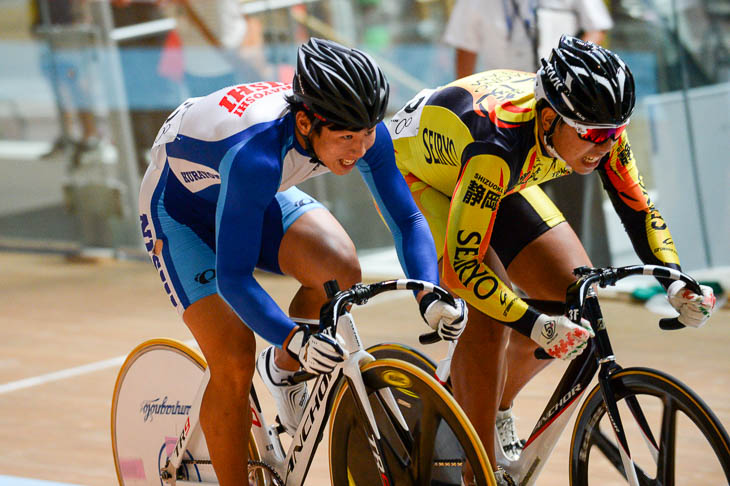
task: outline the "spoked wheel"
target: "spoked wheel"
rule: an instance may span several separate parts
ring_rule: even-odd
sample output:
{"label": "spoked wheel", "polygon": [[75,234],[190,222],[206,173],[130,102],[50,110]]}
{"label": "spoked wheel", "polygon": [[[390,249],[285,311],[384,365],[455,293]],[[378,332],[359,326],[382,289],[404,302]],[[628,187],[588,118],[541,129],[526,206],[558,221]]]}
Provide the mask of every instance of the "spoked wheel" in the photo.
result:
{"label": "spoked wheel", "polygon": [[[494,480],[485,451],[475,431],[457,403],[435,380],[413,365],[399,360],[383,359],[367,364],[362,368],[363,378],[379,430],[384,442],[382,464],[377,464],[371,449],[372,439],[367,438],[355,401],[347,383],[338,390],[333,406],[330,427],[330,464],[332,485],[364,485],[384,484],[380,472],[381,468],[389,471],[395,485],[461,485],[463,471],[472,470],[478,486],[494,486]],[[386,405],[387,389],[392,393],[396,405],[409,427],[404,428],[400,425],[396,414]]]}
{"label": "spoked wheel", "polygon": [[[626,432],[630,454],[636,466],[638,484],[642,486],[664,486],[706,484],[730,484],[730,452],[728,435],[721,423],[705,403],[692,391],[676,379],[655,370],[640,368],[631,368],[620,371],[610,378],[617,399],[621,421]],[[572,486],[630,484],[600,391],[596,386],[586,399],[576,421],[571,448],[570,469]]]}

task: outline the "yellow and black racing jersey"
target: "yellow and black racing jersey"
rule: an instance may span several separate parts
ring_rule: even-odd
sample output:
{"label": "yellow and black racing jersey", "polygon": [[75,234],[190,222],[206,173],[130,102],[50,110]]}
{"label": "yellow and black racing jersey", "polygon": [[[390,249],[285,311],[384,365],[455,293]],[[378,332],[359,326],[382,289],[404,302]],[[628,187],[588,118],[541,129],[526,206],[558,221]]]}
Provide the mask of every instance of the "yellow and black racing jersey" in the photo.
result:
{"label": "yellow and black racing jersey", "polygon": [[[508,70],[491,70],[460,79],[438,89],[422,91],[394,116],[388,127],[394,140],[397,163],[402,173],[450,198],[443,250],[442,278],[455,293],[489,316],[528,333],[538,314],[511,291],[484,262],[500,201],[507,195],[570,173],[572,169],[564,161],[549,156],[537,136],[536,103],[534,96],[535,74]],[[679,267],[678,256],[666,224],[650,200],[634,160],[625,131],[597,168],[603,184],[639,256],[644,262]]]}

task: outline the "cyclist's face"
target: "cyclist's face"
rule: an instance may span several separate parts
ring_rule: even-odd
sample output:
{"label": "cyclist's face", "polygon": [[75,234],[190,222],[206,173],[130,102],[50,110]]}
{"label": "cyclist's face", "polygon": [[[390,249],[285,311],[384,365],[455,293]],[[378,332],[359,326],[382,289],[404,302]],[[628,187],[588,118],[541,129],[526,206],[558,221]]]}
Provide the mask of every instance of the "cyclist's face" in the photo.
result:
{"label": "cyclist's face", "polygon": [[[609,153],[615,141],[610,138],[603,143],[597,144],[580,138],[576,130],[560,120],[558,123],[553,134],[553,146],[560,156],[576,173],[585,175],[594,171],[598,166],[603,157]],[[553,120],[552,116],[547,116],[543,118],[543,126],[544,130],[548,129]],[[545,111],[550,110],[554,115],[555,112],[546,107]],[[544,128],[547,124],[548,128]]]}
{"label": "cyclist's face", "polygon": [[[335,131],[323,126],[320,133],[312,133],[310,138],[314,151],[325,166],[337,175],[345,175],[354,169],[356,163],[375,142],[375,128],[352,131]],[[298,130],[297,136],[310,133],[311,124],[304,113],[298,112],[296,119]],[[300,143],[304,142],[300,139]]]}
{"label": "cyclist's face", "polygon": [[375,142],[375,128],[365,129],[357,131],[334,131],[324,126],[320,134],[315,134],[311,137],[314,151],[323,163],[336,175],[343,175],[349,173],[355,166],[355,162],[360,159]]}

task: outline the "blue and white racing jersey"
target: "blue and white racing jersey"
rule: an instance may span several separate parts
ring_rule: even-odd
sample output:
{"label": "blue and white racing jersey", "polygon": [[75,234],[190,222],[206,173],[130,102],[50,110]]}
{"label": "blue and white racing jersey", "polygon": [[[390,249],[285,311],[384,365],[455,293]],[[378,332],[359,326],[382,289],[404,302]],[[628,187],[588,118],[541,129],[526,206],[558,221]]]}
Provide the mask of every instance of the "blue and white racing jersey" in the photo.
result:
{"label": "blue and white racing jersey", "polygon": [[[204,97],[188,99],[172,113],[160,130],[152,149],[152,161],[145,180],[156,174],[153,184],[143,184],[140,201],[164,200],[164,210],[172,219],[189,227],[215,254],[215,271],[218,293],[253,331],[280,347],[295,325],[252,276],[262,248],[262,226],[265,211],[277,194],[307,179],[329,171],[325,166],[313,163],[295,137],[293,116],[284,97],[292,93],[290,84],[275,82],[261,82],[225,88]],[[438,283],[438,273],[435,249],[428,225],[414,203],[408,187],[396,167],[392,141],[383,122],[376,126],[376,142],[356,164],[392,234],[402,267],[407,277]],[[146,243],[154,258],[151,241]]]}

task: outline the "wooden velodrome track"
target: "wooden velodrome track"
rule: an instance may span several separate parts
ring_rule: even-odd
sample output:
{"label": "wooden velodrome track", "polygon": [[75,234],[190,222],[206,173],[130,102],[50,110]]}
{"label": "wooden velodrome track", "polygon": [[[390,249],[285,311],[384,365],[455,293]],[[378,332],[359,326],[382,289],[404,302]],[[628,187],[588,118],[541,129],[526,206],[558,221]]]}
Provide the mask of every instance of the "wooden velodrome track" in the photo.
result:
{"label": "wooden velodrome track", "polygon": [[[108,486],[117,484],[110,444],[110,402],[117,372],[124,356],[142,340],[164,336],[186,341],[192,337],[167,302],[156,274],[148,263],[128,261],[104,261],[93,263],[72,263],[57,255],[0,253],[0,331],[0,485],[44,484],[15,478],[28,478],[87,486]],[[727,427],[730,423],[730,312],[727,307],[717,312],[708,325],[700,330],[661,332],[656,324],[657,317],[638,305],[619,299],[603,299],[604,316],[612,331],[614,348],[622,366],[651,366],[668,372],[688,384],[706,400]],[[417,334],[426,330],[407,292],[393,298],[382,296],[354,313],[366,345],[389,340],[417,346]],[[564,365],[556,362],[525,389],[515,407],[521,436],[528,434]],[[567,430],[537,484],[543,486],[567,485],[567,451],[571,437]],[[259,281],[284,308],[297,288],[291,279],[262,274]],[[306,484],[317,485],[329,484],[326,444],[322,444]],[[440,357],[446,350],[441,344],[426,349],[433,357]],[[721,484],[707,477],[693,484]]]}

